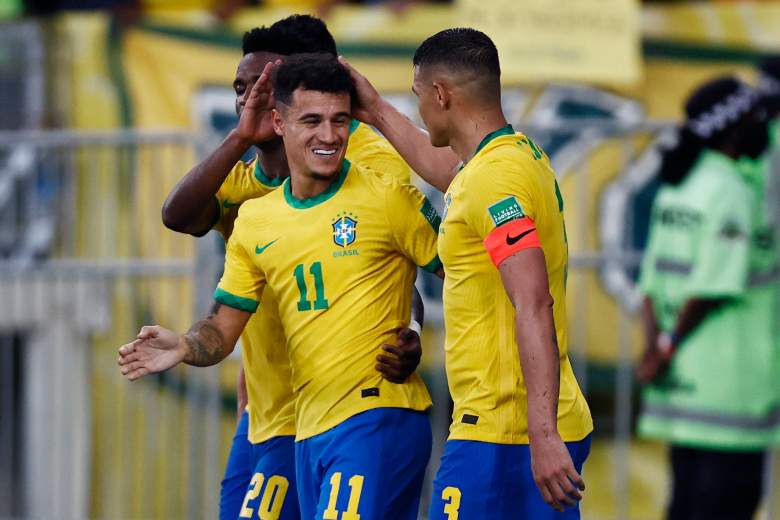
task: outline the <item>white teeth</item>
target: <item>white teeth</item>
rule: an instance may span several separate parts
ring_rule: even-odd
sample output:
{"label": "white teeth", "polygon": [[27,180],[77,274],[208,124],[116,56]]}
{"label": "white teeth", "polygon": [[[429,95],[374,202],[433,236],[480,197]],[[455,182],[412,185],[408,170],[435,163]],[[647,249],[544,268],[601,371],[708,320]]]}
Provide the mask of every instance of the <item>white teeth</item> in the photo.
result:
{"label": "white teeth", "polygon": [[318,155],[330,156],[331,155],[335,154],[335,150],[330,150],[314,149],[313,152]]}

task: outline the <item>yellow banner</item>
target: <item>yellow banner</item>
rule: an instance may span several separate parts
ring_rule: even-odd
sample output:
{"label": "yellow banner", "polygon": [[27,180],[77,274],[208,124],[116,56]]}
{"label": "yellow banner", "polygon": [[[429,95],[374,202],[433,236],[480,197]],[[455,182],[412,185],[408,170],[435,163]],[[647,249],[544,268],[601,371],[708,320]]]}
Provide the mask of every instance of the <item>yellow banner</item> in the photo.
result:
{"label": "yellow banner", "polygon": [[641,76],[639,6],[635,0],[566,0],[552,4],[547,0],[490,0],[459,0],[460,20],[463,25],[477,28],[488,34],[498,46],[504,80],[510,82],[521,82],[551,80],[567,80],[627,84],[637,82]]}

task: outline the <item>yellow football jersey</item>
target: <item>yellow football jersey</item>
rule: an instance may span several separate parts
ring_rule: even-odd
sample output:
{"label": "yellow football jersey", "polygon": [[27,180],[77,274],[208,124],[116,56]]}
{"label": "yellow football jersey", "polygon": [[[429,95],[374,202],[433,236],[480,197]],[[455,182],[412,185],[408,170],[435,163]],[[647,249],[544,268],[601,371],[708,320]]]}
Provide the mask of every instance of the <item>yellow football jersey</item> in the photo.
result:
{"label": "yellow football jersey", "polygon": [[[273,292],[269,290],[263,294],[261,302],[263,312],[255,313],[250,319],[241,335],[242,355],[248,399],[249,423],[248,440],[255,445],[278,435],[295,435],[294,400],[292,395],[291,372],[286,347],[286,341],[279,317],[276,301],[273,296]],[[214,227],[226,240],[230,237],[244,193],[249,192],[255,197],[265,196],[281,185],[284,179],[266,177],[258,162],[256,158],[248,163],[238,161],[216,195],[220,216]]]}
{"label": "yellow football jersey", "polygon": [[[255,444],[276,436],[295,434],[294,400],[291,379],[291,372],[284,333],[279,319],[276,301],[271,290],[265,290],[261,302],[262,311],[254,314],[241,334],[242,350],[242,362],[244,366],[249,404],[249,441]],[[240,161],[233,168],[216,195],[220,218],[213,227],[226,239],[230,236],[241,203],[247,200],[267,195],[282,184],[283,179],[267,177],[256,159],[247,163]],[[380,175],[395,179],[403,183],[409,183],[411,170],[391,145],[367,126],[353,121],[346,153],[347,158],[370,169]]]}
{"label": "yellow football jersey", "polygon": [[574,376],[567,352],[565,283],[567,267],[567,247],[563,216],[563,202],[548,158],[526,137],[508,126],[487,136],[480,145],[476,154],[455,177],[445,195],[445,209],[439,235],[438,251],[446,273],[443,298],[446,333],[446,368],[450,390],[455,405],[449,438],[511,444],[528,444],[527,397],[516,340],[514,309],[504,289],[497,265],[521,246],[520,240],[528,240],[528,247],[542,246],[546,260],[550,290],[554,300],[554,317],[560,354],[560,393],[558,411],[558,429],[564,441],[581,441],[592,429],[592,421],[587,404]]}
{"label": "yellow football jersey", "polygon": [[346,161],[337,179],[322,195],[301,201],[293,197],[289,179],[275,192],[243,204],[228,244],[224,275],[214,296],[220,303],[254,312],[267,286],[276,296],[292,368],[293,389],[296,395],[296,420],[298,440],[324,432],[356,414],[372,408],[395,407],[423,410],[432,404],[424,384],[416,373],[403,384],[388,383],[374,368],[381,344],[394,342],[397,330],[410,322],[411,286],[416,274],[415,264],[433,272],[441,266],[436,253],[438,214],[414,186],[386,180]]}

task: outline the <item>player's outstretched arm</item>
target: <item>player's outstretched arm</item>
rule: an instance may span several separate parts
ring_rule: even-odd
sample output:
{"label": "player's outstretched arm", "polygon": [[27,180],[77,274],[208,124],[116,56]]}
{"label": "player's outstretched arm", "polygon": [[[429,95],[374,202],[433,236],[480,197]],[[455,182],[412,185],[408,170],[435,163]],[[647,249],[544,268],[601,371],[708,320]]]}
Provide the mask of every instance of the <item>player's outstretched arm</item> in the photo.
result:
{"label": "player's outstretched arm", "polygon": [[160,326],[144,326],[134,341],[120,347],[118,363],[122,374],[132,381],[147,375],[161,372],[169,369],[182,362],[196,366],[208,366],[216,364],[230,354],[251,314],[228,306],[219,305],[213,314],[193,325],[186,334],[181,335]]}
{"label": "player's outstretched arm", "polygon": [[432,145],[427,132],[417,127],[406,117],[380,96],[371,83],[345,60],[340,58],[341,63],[345,65],[350,71],[356,86],[357,100],[353,109],[354,117],[376,128],[387,138],[413,170],[427,182],[443,192],[446,191],[456,173],[460,160],[449,147],[437,148]]}
{"label": "player's outstretched arm", "polygon": [[517,337],[522,370],[528,393],[528,423],[532,470],[535,481],[545,501],[558,511],[562,511],[564,506],[571,506],[582,497],[579,490],[584,490],[584,482],[574,467],[571,457],[557,430],[557,413],[560,378],[560,364],[553,314],[553,300],[550,294],[544,254],[541,248],[529,248],[519,251],[502,262],[499,268],[504,287],[515,308]]}
{"label": "player's outstretched arm", "polygon": [[176,185],[169,194],[162,208],[162,219],[165,226],[172,230],[197,236],[203,236],[211,229],[219,217],[219,210],[215,202],[214,197],[234,166],[248,149],[256,143],[267,141],[274,136],[270,114],[273,104],[273,99],[270,75],[275,64],[269,62],[254,85],[246,102],[237,127],[231,131],[219,147],[204,160],[188,172]]}

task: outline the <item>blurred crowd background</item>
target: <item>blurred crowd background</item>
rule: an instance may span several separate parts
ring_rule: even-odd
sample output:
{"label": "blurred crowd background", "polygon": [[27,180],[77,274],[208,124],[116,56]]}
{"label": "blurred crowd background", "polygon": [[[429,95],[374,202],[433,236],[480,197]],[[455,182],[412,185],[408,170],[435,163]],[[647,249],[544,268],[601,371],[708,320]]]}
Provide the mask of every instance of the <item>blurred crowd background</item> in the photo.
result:
{"label": "blurred crowd background", "polygon": [[[239,355],[209,369],[183,368],[130,385],[116,369],[116,348],[149,322],[182,331],[210,306],[212,292],[221,270],[224,245],[213,233],[198,240],[164,229],[159,208],[173,184],[236,123],[232,85],[243,32],[299,11],[321,15],[335,36],[340,52],[404,113],[419,122],[411,86],[411,56],[422,39],[445,27],[466,25],[481,28],[495,40],[501,54],[506,115],[515,128],[528,133],[551,157],[565,201],[571,264],[568,281],[570,349],[579,382],[587,394],[596,425],[593,450],[584,472],[588,488],[582,507],[584,519],[661,519],[669,496],[669,471],[665,445],[637,437],[635,420],[642,406],[633,372],[644,347],[637,276],[648,233],[650,208],[659,186],[660,147],[674,141],[686,97],[700,84],[727,73],[756,85],[758,62],[780,51],[780,2],[711,2],[611,0],[453,0],[254,0],[105,0],[83,1],[0,0],[0,518],[216,518],[219,483],[236,419],[235,385]],[[436,403],[432,413],[435,435],[431,474],[447,432],[450,408],[443,365],[440,282],[421,273],[418,283],[426,302],[422,371]],[[780,518],[780,484],[777,457],[766,466],[761,519]],[[418,179],[418,183],[438,205],[442,196]]]}

